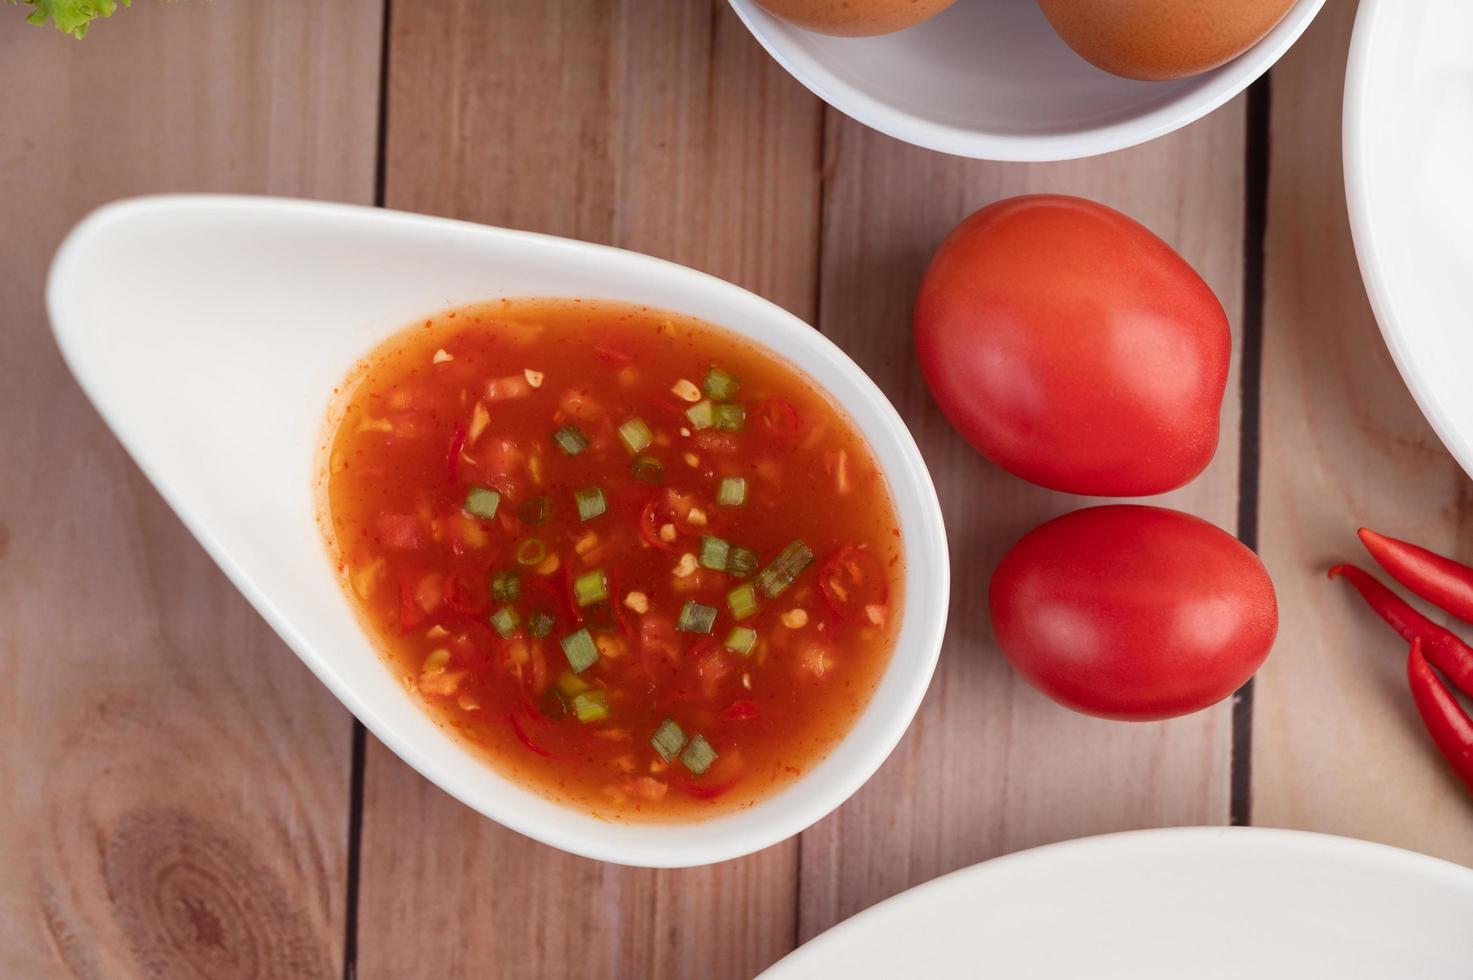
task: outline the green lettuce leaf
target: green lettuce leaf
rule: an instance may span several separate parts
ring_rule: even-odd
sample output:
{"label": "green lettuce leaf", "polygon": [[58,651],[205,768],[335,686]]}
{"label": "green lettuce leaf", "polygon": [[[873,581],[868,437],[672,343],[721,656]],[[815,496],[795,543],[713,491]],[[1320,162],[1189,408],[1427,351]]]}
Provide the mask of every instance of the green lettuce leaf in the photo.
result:
{"label": "green lettuce leaf", "polygon": [[[130,7],[132,0],[24,0],[25,5],[31,8],[26,18],[27,22],[36,25],[44,25],[49,19],[57,29],[78,39],[84,37],[89,25],[93,20],[112,16],[121,1],[123,7]],[[8,0],[13,6],[18,0]]]}

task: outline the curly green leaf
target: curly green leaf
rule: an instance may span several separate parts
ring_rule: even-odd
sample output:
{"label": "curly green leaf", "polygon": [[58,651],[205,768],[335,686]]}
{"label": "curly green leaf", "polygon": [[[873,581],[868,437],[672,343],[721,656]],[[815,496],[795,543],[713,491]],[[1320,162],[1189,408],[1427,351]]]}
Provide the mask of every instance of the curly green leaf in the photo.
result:
{"label": "curly green leaf", "polygon": [[[94,20],[111,16],[120,4],[125,7],[131,6],[132,0],[21,0],[30,9],[26,17],[27,22],[39,26],[51,21],[59,31],[79,39],[84,37],[90,23]],[[19,0],[7,0],[14,6]]]}

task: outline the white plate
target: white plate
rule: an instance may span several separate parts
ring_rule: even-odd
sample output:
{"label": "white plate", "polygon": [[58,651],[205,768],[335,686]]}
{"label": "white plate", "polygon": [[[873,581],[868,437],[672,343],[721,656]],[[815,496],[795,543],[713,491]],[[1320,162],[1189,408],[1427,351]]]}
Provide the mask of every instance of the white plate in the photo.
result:
{"label": "white plate", "polygon": [[1463,468],[1473,475],[1473,252],[1473,3],[1468,0],[1362,0],[1354,29],[1347,72],[1344,112],[1344,158],[1347,199],[1356,251],[1371,304],[1392,355],[1423,413]]}
{"label": "white plate", "polygon": [[[911,436],[882,393],[842,351],[794,316],[732,284],[649,256],[557,238],[361,207],[252,198],[164,197],[121,202],[94,212],[70,234],[53,263],[47,296],[55,335],[70,368],[122,444],[227,575],[316,675],[390,748],[449,793],[514,830],[575,853],[630,865],[677,866],[723,861],[773,844],[806,828],[853,794],[888,756],[912,718],[929,683],[944,631],[949,590],[948,554],[935,490]],[[795,364],[846,408],[876,454],[895,498],[906,548],[906,603],[895,653],[869,705],[834,752],[793,784],[745,811],[698,822],[623,825],[555,804],[498,774],[440,729],[382,662],[347,604],[316,524],[314,494],[330,397],[355,363],[385,337],[420,317],[466,303],[518,295],[597,298],[642,303],[698,316],[752,338]]]}
{"label": "white plate", "polygon": [[752,0],[729,0],[750,31],[788,72],[830,105],[869,127],[916,145],[963,156],[996,160],[1034,161],[1067,159],[1118,150],[1172,132],[1221,106],[1269,68],[1303,32],[1323,4],[1323,0],[1299,0],[1269,34],[1237,58],[1216,69],[1190,78],[1165,82],[1138,81],[1115,76],[1086,63],[1053,31],[1035,0],[962,0],[937,16],[910,29],[879,37],[855,38],[825,36],[801,29],[766,12]]}
{"label": "white plate", "polygon": [[995,859],[929,882],[860,913],[797,950],[763,975],[763,980],[927,978],[1024,978],[1040,980],[1464,980],[1473,976],[1473,871],[1423,855],[1356,840],[1291,831],[1241,828],[1190,828],[1117,834],[1052,845]]}

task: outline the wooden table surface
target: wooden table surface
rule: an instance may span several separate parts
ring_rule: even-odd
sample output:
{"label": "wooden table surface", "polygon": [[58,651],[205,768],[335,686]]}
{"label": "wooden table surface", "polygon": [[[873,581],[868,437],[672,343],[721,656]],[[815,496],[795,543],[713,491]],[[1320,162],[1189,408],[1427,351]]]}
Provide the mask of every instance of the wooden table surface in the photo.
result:
{"label": "wooden table surface", "polygon": [[[1324,571],[1336,557],[1358,557],[1354,528],[1364,524],[1473,558],[1472,487],[1417,412],[1380,340],[1358,277],[1345,215],[1339,153],[1341,85],[1354,3],[1334,0],[1266,80],[1201,121],[1141,148],[1048,166],[946,158],[871,132],[823,105],[767,58],[721,0],[264,0],[159,4],[143,1],[73,42],[0,3],[0,217],[0,940],[0,974],[9,977],[409,977],[414,976],[749,977],[827,927],[909,886],[1004,852],[1082,835],[1167,825],[1244,823],[1312,829],[1383,841],[1473,865],[1473,804],[1434,757],[1400,683],[1404,649]],[[748,858],[694,871],[635,871],[569,856],[497,827],[430,785],[362,731],[233,590],[116,445],[61,364],[41,308],[43,275],[63,232],[93,207],[120,196],[166,190],[254,192],[368,203],[610,243],[676,260],[744,285],[817,325],[873,376],[908,420],[937,481],[951,540],[955,590],[945,651],[922,711],[892,758],[855,798],[799,837]],[[1091,720],[1056,707],[1010,674],[979,611],[989,573],[1005,548],[1033,524],[1082,503],[1018,481],[981,460],[947,426],[929,400],[910,355],[909,306],[931,251],[959,218],[999,196],[1043,190],[1080,193],[1126,210],[1175,245],[1223,298],[1237,339],[1221,449],[1205,475],[1167,500],[1230,529],[1261,551],[1278,586],[1283,626],[1271,661],[1238,698],[1186,719],[1138,726]]]}

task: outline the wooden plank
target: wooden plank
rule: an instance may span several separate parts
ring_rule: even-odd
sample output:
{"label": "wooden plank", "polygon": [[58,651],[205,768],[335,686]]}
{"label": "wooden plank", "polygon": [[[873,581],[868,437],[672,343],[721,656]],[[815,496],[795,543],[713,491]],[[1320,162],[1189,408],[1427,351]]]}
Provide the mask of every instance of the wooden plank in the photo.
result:
{"label": "wooden plank", "polygon": [[66,229],[94,207],[116,196],[179,189],[273,192],[366,201],[372,194],[379,27],[377,5],[324,0],[305,18],[293,0],[239,4],[141,4],[96,27],[83,43],[21,24],[23,12],[0,3],[0,64],[6,65],[6,96],[0,103],[0,269],[0,661],[0,869],[0,976],[326,976],[340,970],[350,718],[245,604],[134,469],[68,376],[48,334],[40,288],[52,252]]}
{"label": "wooden plank", "polygon": [[1342,584],[1326,582],[1324,572],[1335,561],[1348,560],[1373,568],[1354,535],[1363,524],[1467,560],[1473,557],[1473,487],[1424,421],[1396,372],[1365,299],[1350,238],[1340,164],[1341,76],[1354,15],[1354,4],[1327,4],[1314,25],[1273,72],[1263,391],[1262,549],[1279,591],[1283,616],[1277,651],[1257,684],[1254,710],[1253,797],[1254,823],[1318,830],[1382,841],[1473,865],[1472,803],[1437,757],[1405,691],[1405,648]]}
{"label": "wooden plank", "polygon": [[[671,258],[738,282],[811,319],[816,273],[820,107],[759,50],[723,3],[575,0],[529,4],[506,0],[456,0],[442,4],[394,4],[391,43],[387,197],[388,205],[611,243]],[[366,765],[358,965],[362,976],[432,975],[748,977],[791,949],[794,934],[796,844],[789,842],[747,859],[689,872],[632,870],[571,857],[513,834],[450,800],[371,739]]]}
{"label": "wooden plank", "polygon": [[[800,938],[804,939],[900,890],[989,857],[1051,841],[1129,828],[1228,822],[1231,727],[1229,704],[1169,723],[1133,725],[1088,719],[1051,704],[1012,674],[993,644],[984,610],[990,573],[1006,549],[1033,525],[1086,502],[1025,484],[985,462],[953,432],[931,402],[914,361],[908,324],[914,295],[932,252],[957,221],[984,204],[1013,194],[1042,191],[1076,193],[1118,207],[1146,224],[1181,251],[1221,296],[1235,329],[1240,320],[1244,134],[1242,98],[1183,131],[1139,148],[1091,160],[1032,166],[965,161],[908,147],[830,112],[820,326],[873,376],[909,422],[937,484],[951,544],[954,598],[942,661],[917,721],[885,767],[852,801],[803,836]],[[1238,470],[1236,357],[1218,454],[1204,476],[1164,501],[1234,529]]]}

